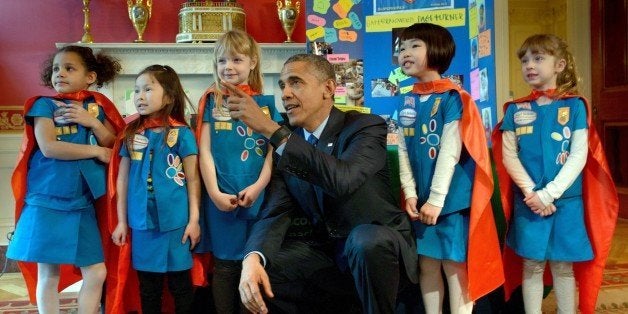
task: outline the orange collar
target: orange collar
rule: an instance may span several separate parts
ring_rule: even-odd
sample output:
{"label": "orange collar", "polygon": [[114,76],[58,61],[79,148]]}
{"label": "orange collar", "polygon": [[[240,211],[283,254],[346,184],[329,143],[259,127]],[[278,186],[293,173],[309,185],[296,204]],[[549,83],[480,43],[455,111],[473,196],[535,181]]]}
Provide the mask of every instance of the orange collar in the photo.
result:
{"label": "orange collar", "polygon": [[546,97],[551,99],[557,96],[556,91],[556,89],[548,89],[544,91],[534,90],[532,90],[532,91],[529,97],[530,97],[533,99],[537,99],[543,96],[547,96]]}
{"label": "orange collar", "polygon": [[137,131],[137,133],[140,133],[146,129],[161,127],[170,126],[180,126],[184,125],[184,124],[176,120],[171,117],[168,117],[167,123],[165,125],[162,119],[156,118],[147,118],[142,121],[142,125]]}
{"label": "orange collar", "polygon": [[442,93],[446,91],[454,89],[454,90],[458,90],[460,88],[455,84],[448,78],[443,78],[445,79],[440,79],[432,81],[426,82],[419,82],[414,84],[412,92],[418,94],[425,94]]}
{"label": "orange collar", "polygon": [[70,100],[79,101],[83,101],[88,98],[93,96],[93,95],[90,91],[84,90],[82,90],[77,92],[71,93],[60,93],[52,97],[54,97],[54,98]]}

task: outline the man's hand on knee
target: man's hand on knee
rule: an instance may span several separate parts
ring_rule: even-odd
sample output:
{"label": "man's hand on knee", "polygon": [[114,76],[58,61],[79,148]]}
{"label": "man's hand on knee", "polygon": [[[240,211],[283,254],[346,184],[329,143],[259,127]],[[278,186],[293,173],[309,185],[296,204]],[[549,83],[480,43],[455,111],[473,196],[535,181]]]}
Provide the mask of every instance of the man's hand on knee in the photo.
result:
{"label": "man's hand on knee", "polygon": [[267,313],[268,309],[265,304],[262,294],[260,290],[260,285],[264,290],[264,294],[271,299],[274,296],[271,289],[269,278],[265,270],[260,261],[261,257],[257,254],[249,254],[243,261],[242,266],[242,270],[239,287],[240,295],[242,302],[248,310],[254,313]]}

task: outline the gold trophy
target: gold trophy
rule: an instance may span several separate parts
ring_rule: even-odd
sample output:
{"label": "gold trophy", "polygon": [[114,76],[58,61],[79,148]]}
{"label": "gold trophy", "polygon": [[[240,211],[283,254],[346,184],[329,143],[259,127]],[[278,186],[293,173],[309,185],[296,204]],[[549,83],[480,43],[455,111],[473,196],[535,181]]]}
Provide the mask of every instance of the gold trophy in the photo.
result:
{"label": "gold trophy", "polygon": [[128,9],[129,17],[137,33],[138,38],[133,41],[136,43],[141,43],[145,42],[143,39],[143,34],[147,25],[149,19],[151,15],[152,7],[152,0],[147,0],[145,5],[143,0],[135,0],[134,4],[132,0],[127,0],[127,5]]}
{"label": "gold trophy", "polygon": [[294,6],[292,0],[283,0],[285,4],[281,0],[277,0],[277,10],[279,19],[285,32],[287,36],[285,43],[292,43],[291,36],[293,31],[295,27],[295,23],[298,17],[300,10],[300,4],[298,1],[294,1]]}
{"label": "gold trophy", "polygon": [[82,10],[84,14],[84,26],[83,24],[84,33],[80,42],[81,43],[93,43],[93,38],[90,32],[91,28],[90,21],[90,11],[89,6],[90,0],[83,0],[83,8]]}

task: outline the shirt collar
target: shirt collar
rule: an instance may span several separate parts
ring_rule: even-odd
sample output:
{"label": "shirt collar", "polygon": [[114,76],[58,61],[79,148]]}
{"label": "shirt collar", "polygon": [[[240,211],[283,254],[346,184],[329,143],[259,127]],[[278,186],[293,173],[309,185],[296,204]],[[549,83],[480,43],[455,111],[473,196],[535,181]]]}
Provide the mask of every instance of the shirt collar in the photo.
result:
{"label": "shirt collar", "polygon": [[312,133],[308,132],[307,130],[303,128],[303,130],[304,138],[307,139],[309,138],[310,134],[314,134],[314,137],[315,135],[317,139],[320,139],[320,137],[328,121],[329,117],[328,115],[327,117]]}

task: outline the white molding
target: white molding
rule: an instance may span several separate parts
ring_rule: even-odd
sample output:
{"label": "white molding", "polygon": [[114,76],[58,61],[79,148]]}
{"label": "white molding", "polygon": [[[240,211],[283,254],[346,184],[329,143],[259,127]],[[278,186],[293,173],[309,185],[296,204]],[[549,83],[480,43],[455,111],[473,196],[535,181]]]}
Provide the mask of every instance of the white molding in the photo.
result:
{"label": "white molding", "polygon": [[[95,53],[103,53],[119,59],[122,69],[119,75],[113,83],[105,86],[99,91],[108,96],[117,106],[123,115],[132,114],[135,110],[131,103],[125,100],[127,90],[133,89],[135,76],[147,66],[154,64],[169,65],[177,72],[190,99],[195,107],[206,88],[213,82],[212,75],[213,70],[212,57],[215,45],[211,43],[188,44],[184,43],[168,43],[148,44],[126,43],[94,43],[92,44],[80,44],[93,49]],[[264,94],[274,94],[276,107],[282,111],[280,91],[276,85],[283,64],[287,58],[295,54],[306,52],[305,44],[299,43],[280,43],[278,44],[260,44],[261,54],[261,67],[264,78]],[[57,43],[56,48],[68,45],[70,43]]]}
{"label": "white molding", "polygon": [[[94,43],[92,44],[80,44],[93,49],[95,53],[102,52],[120,59],[122,67],[121,75],[135,75],[147,65],[156,64],[167,64],[174,68],[179,75],[199,74],[204,75],[211,74],[212,65],[211,61],[215,45],[211,43],[188,44],[180,43],[139,44],[133,43]],[[289,56],[305,52],[305,45],[300,43],[284,43],[280,44],[259,44],[262,56],[263,73],[279,73],[284,62]],[[68,43],[56,43],[57,48],[69,45]]]}
{"label": "white molding", "polygon": [[12,231],[14,230],[14,219],[12,218],[1,218],[0,221],[0,246],[3,246],[8,245],[7,234]]}
{"label": "white molding", "polygon": [[495,50],[496,88],[496,95],[497,117],[496,121],[500,121],[503,117],[502,104],[511,99],[510,92],[510,88],[509,83],[510,79],[509,68],[509,14],[508,1],[500,1],[494,1],[494,14]]}
{"label": "white molding", "polygon": [[11,174],[12,174],[18,152],[21,144],[22,134],[20,133],[11,133],[7,134],[0,134],[0,200],[4,200],[0,204],[0,245],[8,245],[6,234],[14,229],[14,208],[15,204],[11,188]]}

